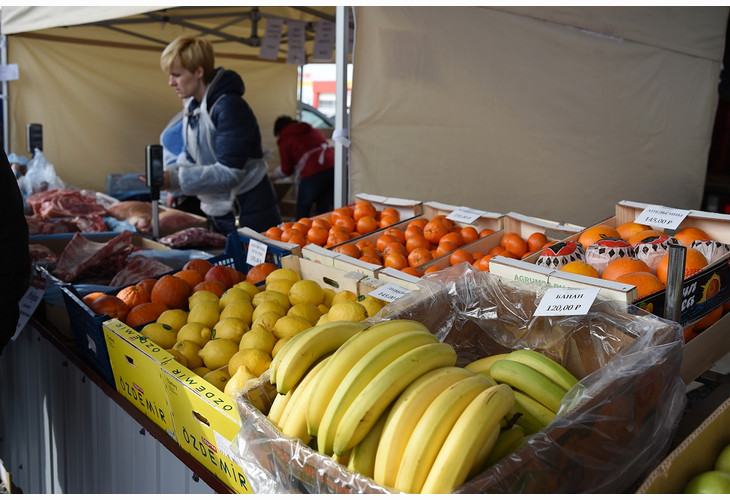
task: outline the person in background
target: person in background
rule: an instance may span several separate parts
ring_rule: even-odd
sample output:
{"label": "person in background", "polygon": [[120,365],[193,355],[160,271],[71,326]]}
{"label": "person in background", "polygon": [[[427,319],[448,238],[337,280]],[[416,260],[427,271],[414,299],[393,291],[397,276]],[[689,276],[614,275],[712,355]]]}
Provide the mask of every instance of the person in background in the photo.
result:
{"label": "person in background", "polygon": [[[163,148],[163,164],[167,166],[180,162],[183,163],[187,162],[182,128],[183,124],[184,110],[176,114],[167,124],[160,135],[160,144]],[[198,198],[194,196],[189,196],[176,192],[166,192],[162,194],[165,201],[165,205],[173,208],[205,217],[205,215],[200,208],[200,202]],[[183,99],[184,109],[191,98]]]}
{"label": "person in background", "polygon": [[19,302],[28,287],[30,275],[29,232],[23,209],[23,202],[19,188],[7,156],[3,153],[0,163],[0,211],[3,215],[3,222],[0,226],[0,262],[4,262],[0,269],[0,354],[14,334],[19,318]]}
{"label": "person in background", "polygon": [[328,143],[321,131],[304,122],[297,121],[289,116],[283,115],[275,121],[274,128],[280,159],[280,164],[270,176],[274,179],[287,177],[294,174],[294,181],[297,191],[297,198],[296,218],[311,217],[313,205],[315,209],[314,214],[321,214],[333,210],[334,204],[334,149]]}
{"label": "person in background", "polygon": [[168,83],[185,104],[182,122],[182,131],[186,156],[166,166],[163,190],[196,196],[200,201],[200,208],[207,216],[213,230],[226,235],[240,227],[248,227],[261,232],[281,222],[277,198],[267,171],[258,122],[251,108],[243,98],[245,87],[243,80],[236,72],[215,66],[213,44],[201,37],[182,35],[171,42],[162,52],[160,62],[162,70],[168,74]]}
{"label": "person in background", "polygon": [[17,179],[21,177],[26,174],[27,170],[28,161],[29,161],[27,157],[23,155],[17,155],[14,153],[12,153],[6,157],[14,174]]}

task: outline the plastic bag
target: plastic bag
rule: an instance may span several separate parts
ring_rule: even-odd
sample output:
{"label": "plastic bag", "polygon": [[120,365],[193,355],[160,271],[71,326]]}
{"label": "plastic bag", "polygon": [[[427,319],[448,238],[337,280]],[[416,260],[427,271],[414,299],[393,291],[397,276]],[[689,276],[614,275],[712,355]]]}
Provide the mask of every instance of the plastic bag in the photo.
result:
{"label": "plastic bag", "polygon": [[[666,454],[684,408],[686,386],[679,375],[684,343],[682,327],[625,303],[597,300],[586,316],[532,317],[548,285],[507,282],[464,263],[430,275],[419,281],[420,288],[389,304],[368,323],[404,317],[421,321],[443,341],[456,347],[459,367],[481,357],[523,347],[538,350],[562,363],[581,380],[568,392],[553,423],[532,437],[525,446],[459,487],[454,493],[625,493]],[[284,438],[254,405],[265,407],[273,396],[265,373],[263,384],[235,397],[243,421],[236,443],[246,473],[256,493],[298,492],[319,493],[347,492],[375,493],[389,490],[319,454],[302,443]]]}
{"label": "plastic bag", "polygon": [[54,166],[45,157],[39,149],[35,149],[34,155],[28,164],[27,173],[17,181],[24,198],[36,193],[53,189],[62,189],[68,187],[66,183],[57,175]]}

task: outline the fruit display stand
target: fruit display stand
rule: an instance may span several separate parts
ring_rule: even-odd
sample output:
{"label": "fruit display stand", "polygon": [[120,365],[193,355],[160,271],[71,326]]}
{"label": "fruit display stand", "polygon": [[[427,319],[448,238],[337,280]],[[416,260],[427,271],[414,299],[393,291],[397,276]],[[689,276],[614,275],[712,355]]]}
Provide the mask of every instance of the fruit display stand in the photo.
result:
{"label": "fruit display stand", "polygon": [[[532,318],[533,311],[548,286],[508,282],[461,264],[424,278],[425,286],[387,305],[373,321],[404,318],[422,322],[439,338],[455,347],[460,367],[480,357],[521,348],[536,349],[558,360],[581,380],[564,398],[556,420],[532,437],[525,446],[456,489],[454,493],[602,493],[627,491],[649,466],[663,457],[682,412],[685,387],[678,374],[683,343],[681,327],[635,308],[630,311],[615,307],[615,303],[597,300],[585,317]],[[300,492],[321,493],[360,492],[396,492],[349,470],[298,441],[284,437],[257,407],[250,401],[272,391],[265,376],[262,384],[244,391],[236,400],[243,424],[238,437],[238,454],[253,488],[260,493]]]}

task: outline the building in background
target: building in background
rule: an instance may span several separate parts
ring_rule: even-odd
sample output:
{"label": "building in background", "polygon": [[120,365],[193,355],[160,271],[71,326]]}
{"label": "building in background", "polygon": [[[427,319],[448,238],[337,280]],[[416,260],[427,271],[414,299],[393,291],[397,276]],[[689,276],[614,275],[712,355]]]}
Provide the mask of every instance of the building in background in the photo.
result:
{"label": "building in background", "polygon": [[[336,104],[336,64],[309,64],[300,67],[299,80],[299,101],[304,104],[309,105],[327,117],[333,118],[337,109]],[[348,65],[347,89],[347,106],[350,107],[352,68],[352,64]]]}

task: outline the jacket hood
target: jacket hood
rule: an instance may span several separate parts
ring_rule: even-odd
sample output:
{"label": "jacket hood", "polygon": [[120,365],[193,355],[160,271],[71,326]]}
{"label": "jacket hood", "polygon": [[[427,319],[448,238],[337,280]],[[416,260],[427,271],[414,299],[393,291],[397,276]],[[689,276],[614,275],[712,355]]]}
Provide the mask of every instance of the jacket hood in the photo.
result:
{"label": "jacket hood", "polygon": [[209,106],[213,104],[217,98],[224,94],[228,93],[243,96],[245,92],[245,85],[239,74],[232,70],[228,70],[220,67],[215,70],[215,74],[209,90],[207,99]]}
{"label": "jacket hood", "polygon": [[309,123],[303,122],[294,122],[296,123],[291,123],[285,126],[281,129],[280,136],[285,135],[292,134],[297,135],[301,135],[311,132],[312,127]]}

